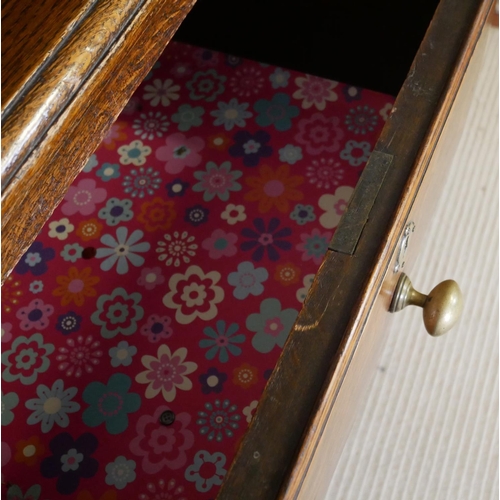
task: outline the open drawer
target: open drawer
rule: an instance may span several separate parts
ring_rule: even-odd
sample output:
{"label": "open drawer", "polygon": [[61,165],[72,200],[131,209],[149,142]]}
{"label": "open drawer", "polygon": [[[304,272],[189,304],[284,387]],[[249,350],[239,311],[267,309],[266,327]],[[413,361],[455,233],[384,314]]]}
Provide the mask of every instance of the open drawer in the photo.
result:
{"label": "open drawer", "polygon": [[[489,2],[454,2],[443,0],[436,12],[380,136],[375,145],[349,205],[337,229],[267,385],[256,409],[251,423],[230,466],[226,463],[227,474],[217,474],[217,466],[208,460],[216,470],[215,479],[187,492],[171,489],[180,498],[210,498],[224,477],[218,498],[322,498],[313,464],[315,453],[325,441],[323,432],[330,415],[335,415],[336,438],[330,442],[332,456],[338,456],[367,373],[362,369],[369,367],[377,349],[358,349],[366,335],[365,328],[369,323],[371,332],[379,327],[367,322],[385,315],[399,273],[386,280],[387,270],[392,267],[410,211],[419,198],[420,188],[429,179],[428,168],[489,9]],[[101,473],[93,482],[82,483],[76,489],[64,488],[64,493],[84,496],[84,489],[97,498],[109,489],[110,498],[129,498],[126,487],[127,481],[112,481],[110,469],[135,463],[137,480],[147,484],[147,471],[141,471],[138,458],[129,453],[118,453],[114,463],[100,463]],[[44,448],[33,462],[37,473],[59,453],[50,443],[65,431],[54,425],[49,430]],[[202,457],[216,457],[218,451],[190,457],[191,477],[201,475]],[[79,453],[77,444],[59,456],[68,473]],[[170,467],[162,469],[163,483],[156,481],[145,495],[167,491]],[[206,409],[194,428],[202,434],[210,434],[209,425],[204,432],[202,419],[209,419],[208,413],[217,411],[215,406]],[[12,201],[16,183],[24,180],[10,173],[6,191]],[[16,384],[29,386],[34,398],[37,385],[28,377],[18,377]],[[12,408],[14,413],[31,408],[35,404],[23,399]],[[81,412],[91,404],[88,394],[82,401],[83,387],[79,394]],[[8,381],[12,360],[6,354],[3,369]],[[13,338],[6,347],[11,355],[12,345],[22,332],[13,331]],[[65,194],[62,190],[48,211],[47,216]],[[112,165],[109,172],[101,167],[103,177],[113,178]],[[20,445],[17,456],[21,460],[27,446]],[[7,384],[4,392],[15,393],[15,385]],[[56,372],[54,378],[44,384],[54,390]],[[418,223],[419,231],[425,230],[425,219]],[[352,380],[353,367],[357,367],[356,384]],[[166,404],[159,392],[158,408]],[[20,485],[23,492],[33,484],[29,483]],[[68,383],[74,372],[68,373],[63,382]],[[99,486],[97,480],[109,477],[108,481]],[[136,412],[134,426],[143,417]],[[181,39],[189,38],[189,33],[181,31]],[[137,393],[142,382],[138,381],[133,390]],[[41,154],[33,149],[26,157],[30,162],[30,154]],[[16,444],[31,437],[22,435]],[[12,223],[13,212],[9,212],[8,224]],[[427,206],[432,206],[432,197],[427,197]],[[167,420],[173,416],[167,413],[162,417]],[[169,345],[168,340],[160,340],[160,344]],[[66,182],[73,179],[65,172]],[[348,81],[347,74],[338,80]],[[95,257],[87,251],[87,259]],[[26,197],[20,206],[26,207]],[[74,455],[74,461],[66,463]]]}

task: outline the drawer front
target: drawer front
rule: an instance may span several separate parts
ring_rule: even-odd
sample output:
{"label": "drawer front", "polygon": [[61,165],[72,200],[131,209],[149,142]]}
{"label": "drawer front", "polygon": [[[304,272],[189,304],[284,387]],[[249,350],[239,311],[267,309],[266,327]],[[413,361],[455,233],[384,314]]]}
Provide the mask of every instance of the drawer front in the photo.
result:
{"label": "drawer front", "polygon": [[[353,324],[353,331],[349,334],[360,339],[352,351],[352,356],[343,372],[340,387],[331,383],[332,395],[324,402],[331,406],[324,412],[329,415],[322,421],[323,429],[318,433],[312,425],[310,443],[316,441],[316,448],[307,469],[301,470],[304,475],[300,488],[293,486],[286,497],[306,500],[326,498],[330,479],[341,454],[357,411],[361,409],[377,367],[378,359],[386,340],[389,327],[397,324],[405,310],[391,315],[389,309],[399,277],[403,271],[411,278],[413,268],[424,245],[432,246],[433,242],[426,239],[426,232],[432,220],[438,197],[443,195],[441,188],[447,175],[453,175],[451,161],[463,135],[466,131],[466,118],[471,102],[473,86],[483,58],[485,40],[481,39],[475,50],[421,184],[391,257],[375,302],[365,322],[361,319]],[[401,336],[427,335],[423,322],[419,331],[400,331]],[[418,283],[414,283],[415,288],[425,294],[431,290],[421,290]],[[436,253],[447,251],[442,248],[435,248]]]}

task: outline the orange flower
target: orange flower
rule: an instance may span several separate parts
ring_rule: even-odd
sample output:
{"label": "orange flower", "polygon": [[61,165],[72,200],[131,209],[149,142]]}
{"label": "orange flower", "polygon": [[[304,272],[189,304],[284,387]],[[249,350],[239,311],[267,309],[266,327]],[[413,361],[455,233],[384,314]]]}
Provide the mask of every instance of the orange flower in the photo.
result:
{"label": "orange flower", "polygon": [[277,266],[276,271],[274,275],[274,279],[275,279],[283,285],[286,286],[297,283],[299,281],[301,272],[300,268],[289,262],[290,263],[281,264]]}
{"label": "orange flower", "polygon": [[165,230],[169,228],[176,216],[176,212],[174,208],[175,205],[173,201],[165,201],[159,197],[155,197],[152,201],[143,203],[141,207],[141,212],[137,218],[141,222],[145,225],[145,229],[150,232],[160,229]]}
{"label": "orange flower", "polygon": [[21,440],[16,443],[16,452],[14,458],[15,461],[19,463],[24,463],[29,466],[35,465],[39,457],[43,455],[45,451],[44,447],[40,441],[38,436],[33,436],[26,440]]}
{"label": "orange flower", "polygon": [[253,385],[257,383],[258,379],[258,372],[257,368],[250,365],[244,362],[241,366],[233,370],[233,383],[236,385],[246,389]]}
{"label": "orange flower", "polygon": [[96,276],[90,276],[91,268],[88,267],[79,272],[76,267],[71,267],[68,272],[68,276],[59,276],[55,279],[60,286],[51,293],[55,296],[62,296],[61,305],[65,306],[73,302],[78,306],[83,306],[86,297],[92,297],[96,296],[96,292],[93,286],[99,282],[100,278]]}
{"label": "orange flower", "polygon": [[122,141],[127,138],[127,134],[121,131],[126,127],[126,122],[115,122],[111,127],[107,135],[103,138],[102,144],[109,150],[114,149],[116,145],[115,141]]}
{"label": "orange flower", "polygon": [[76,232],[77,235],[80,236],[83,241],[87,241],[99,238],[102,230],[103,229],[103,225],[99,223],[97,219],[94,218],[89,220],[80,222],[80,223]]}
{"label": "orange flower", "polygon": [[289,210],[289,201],[300,201],[303,197],[303,193],[295,188],[303,183],[304,178],[301,176],[289,176],[289,165],[283,164],[275,170],[265,164],[259,169],[260,177],[247,177],[246,182],[249,187],[254,188],[245,195],[245,200],[259,202],[258,210],[262,213],[266,213],[275,206],[280,212],[285,213]]}
{"label": "orange flower", "polygon": [[226,135],[221,133],[208,137],[208,144],[209,148],[218,150],[219,151],[225,151],[228,147],[231,142],[231,139]]}
{"label": "orange flower", "polygon": [[76,500],[116,500],[117,496],[117,494],[115,490],[108,490],[98,497],[94,497],[88,490],[83,490],[78,493]]}
{"label": "orange flower", "polygon": [[12,309],[11,305],[17,306],[19,302],[19,297],[23,295],[23,291],[15,289],[21,285],[21,280],[14,280],[12,273],[6,280],[3,285],[1,290],[2,294],[2,302],[3,308],[6,313],[10,313]]}

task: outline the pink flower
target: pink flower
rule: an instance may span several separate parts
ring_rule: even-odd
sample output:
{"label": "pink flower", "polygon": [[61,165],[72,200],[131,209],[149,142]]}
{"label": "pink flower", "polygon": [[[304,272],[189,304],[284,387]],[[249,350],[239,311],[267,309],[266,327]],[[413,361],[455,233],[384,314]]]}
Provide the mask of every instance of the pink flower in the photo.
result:
{"label": "pink flower", "polygon": [[181,348],[172,353],[166,344],[161,344],[157,353],[157,358],[151,355],[146,355],[142,357],[141,361],[146,370],[138,374],[135,379],[139,383],[148,384],[145,394],[146,399],[152,399],[161,392],[164,398],[168,403],[175,399],[177,389],[188,391],[192,389],[192,381],[186,376],[197,370],[197,363],[185,361],[187,354],[187,348]]}
{"label": "pink flower", "polygon": [[300,120],[298,125],[299,129],[299,133],[295,135],[295,140],[306,147],[306,151],[310,154],[315,155],[320,154],[326,151],[331,153],[340,149],[340,141],[344,138],[344,133],[340,126],[340,120],[336,117],[326,117],[321,113],[316,113],[310,118]]}
{"label": "pink flower", "polygon": [[70,376],[75,375],[78,379],[84,371],[88,374],[93,372],[93,367],[100,363],[99,358],[103,356],[103,351],[101,350],[99,341],[93,341],[93,337],[89,335],[85,338],[80,334],[76,339],[76,343],[73,338],[68,338],[67,343],[68,347],[61,347],[57,350],[61,353],[57,355],[56,360],[60,362],[58,366],[59,370],[65,370],[65,375]]}
{"label": "pink flower", "polygon": [[156,474],[166,467],[170,469],[176,470],[184,466],[187,461],[186,451],[194,445],[194,434],[187,428],[191,420],[191,416],[186,412],[177,413],[174,422],[168,426],[159,426],[158,422],[162,413],[170,409],[168,406],[159,406],[153,415],[143,415],[139,418],[136,426],[137,436],[131,441],[129,446],[132,453],[142,458],[141,465],[144,472],[148,474]]}
{"label": "pink flower", "polygon": [[199,137],[193,137],[189,139],[181,133],[176,133],[167,137],[165,146],[158,148],[156,152],[156,158],[166,162],[165,167],[167,173],[176,174],[182,171],[186,166],[191,167],[197,166],[201,161],[201,156],[199,153],[203,148],[205,144],[203,139]]}
{"label": "pink flower", "polygon": [[28,304],[30,305],[20,308],[16,313],[16,317],[21,320],[20,327],[23,331],[28,331],[32,329],[41,330],[46,328],[49,323],[49,316],[53,314],[54,310],[53,306],[49,304],[45,304],[41,299],[35,299]]}
{"label": "pink flower", "polygon": [[186,500],[188,499],[182,494],[186,491],[182,484],[177,485],[176,480],[171,478],[167,483],[162,477],[158,481],[157,486],[151,482],[146,485],[148,492],[139,495],[138,500]]}
{"label": "pink flower", "polygon": [[295,82],[299,88],[292,96],[297,99],[302,99],[302,108],[307,109],[311,108],[314,105],[319,110],[324,110],[326,106],[326,101],[335,101],[339,98],[333,90],[338,84],[337,82],[314,76],[307,75],[305,76],[296,78]]}
{"label": "pink flower", "polygon": [[81,179],[77,186],[71,186],[68,191],[65,197],[66,202],[62,206],[62,213],[65,215],[72,215],[78,212],[83,215],[90,215],[95,210],[96,204],[105,200],[107,195],[106,189],[96,187],[96,181],[92,179]]}
{"label": "pink flower", "polygon": [[162,339],[166,339],[172,336],[173,332],[172,328],[170,326],[171,320],[168,316],[164,316],[160,317],[159,315],[153,314],[149,316],[146,324],[141,327],[141,334],[147,336],[149,341],[155,343]]}
{"label": "pink flower", "polygon": [[329,231],[322,233],[318,228],[314,228],[310,234],[304,233],[300,235],[302,243],[296,245],[296,249],[302,252],[302,260],[305,261],[312,259],[315,264],[319,265],[327,251],[329,243],[332,237],[332,233]]}
{"label": "pink flower", "polygon": [[141,271],[141,275],[137,281],[137,285],[144,286],[146,290],[150,290],[154,289],[158,285],[162,285],[165,281],[165,277],[162,275],[160,267],[155,267],[151,268],[143,268]]}
{"label": "pink flower", "polygon": [[221,229],[216,229],[209,238],[205,239],[202,244],[202,248],[203,248],[209,251],[209,258],[218,259],[224,256],[228,257],[236,254],[237,250],[235,244],[237,240],[237,235],[233,233],[227,233]]}
{"label": "pink flower", "polygon": [[11,333],[12,328],[12,324],[10,323],[2,323],[1,326],[1,342],[4,343],[9,342],[12,338],[12,331]]}

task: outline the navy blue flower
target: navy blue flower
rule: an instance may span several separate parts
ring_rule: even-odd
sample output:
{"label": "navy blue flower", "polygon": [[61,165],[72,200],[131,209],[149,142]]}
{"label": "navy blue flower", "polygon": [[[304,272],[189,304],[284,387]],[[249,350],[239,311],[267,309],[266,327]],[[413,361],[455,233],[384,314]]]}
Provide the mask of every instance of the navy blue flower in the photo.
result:
{"label": "navy blue flower", "polygon": [[55,252],[53,248],[44,248],[42,242],[35,241],[29,248],[27,252],[23,256],[15,267],[15,272],[22,275],[30,272],[35,276],[39,276],[45,273],[48,269],[47,262],[55,258]]}
{"label": "navy blue flower", "polygon": [[208,221],[209,210],[200,205],[196,205],[193,207],[187,208],[185,214],[184,220],[189,223],[196,227]]}
{"label": "navy blue flower", "polygon": [[201,389],[203,394],[218,393],[222,392],[223,386],[227,379],[227,374],[219,372],[216,367],[210,367],[207,372],[199,376],[199,381],[201,384]]}
{"label": "navy blue flower", "polygon": [[230,67],[235,68],[243,63],[243,59],[237,56],[230,55],[226,55],[225,58],[225,64]]}
{"label": "navy blue flower", "polygon": [[292,230],[287,227],[279,229],[280,222],[278,218],[272,218],[266,228],[265,221],[261,218],[256,218],[253,222],[256,230],[249,228],[244,228],[241,233],[245,237],[250,239],[242,243],[240,247],[242,251],[254,250],[252,256],[252,260],[259,262],[263,257],[266,250],[268,256],[271,261],[276,261],[281,257],[277,249],[288,251],[292,248],[292,244],[284,239],[292,234]]}
{"label": "navy blue flower", "polygon": [[97,438],[92,433],[84,433],[74,441],[69,433],[61,433],[54,437],[50,443],[50,448],[52,455],[41,462],[40,470],[43,476],[47,478],[58,478],[56,486],[57,491],[62,494],[70,494],[76,491],[79,485],[80,478],[91,478],[97,473],[98,467],[98,461],[90,456],[96,451],[98,444]]}
{"label": "navy blue flower", "polygon": [[344,85],[342,89],[342,92],[347,102],[350,102],[360,100],[362,96],[362,88],[349,85]]}
{"label": "navy blue flower", "polygon": [[66,313],[59,316],[57,320],[56,329],[60,331],[63,335],[67,335],[74,332],[79,331],[82,319],[83,318],[72,311]]}
{"label": "navy blue flower", "polygon": [[235,142],[228,150],[230,155],[234,157],[243,157],[243,164],[248,167],[254,167],[258,165],[261,158],[265,158],[271,156],[273,150],[267,143],[270,141],[270,135],[261,129],[254,134],[252,134],[247,131],[238,131],[233,138]]}
{"label": "navy blue flower", "polygon": [[179,178],[175,178],[172,182],[166,184],[167,193],[169,197],[183,197],[186,191],[189,186],[189,183],[183,181]]}

